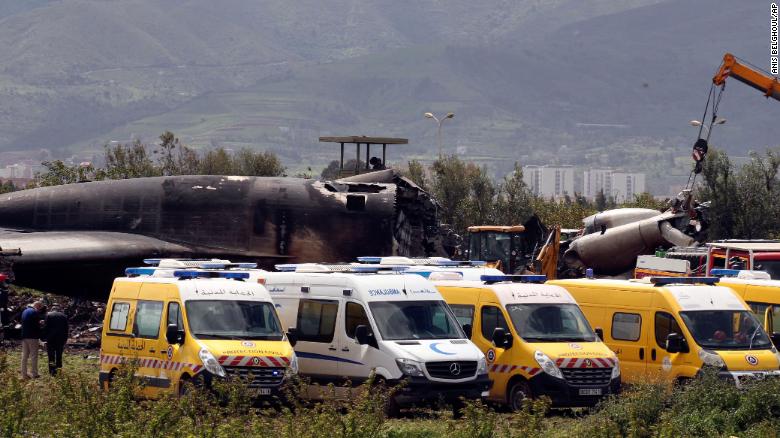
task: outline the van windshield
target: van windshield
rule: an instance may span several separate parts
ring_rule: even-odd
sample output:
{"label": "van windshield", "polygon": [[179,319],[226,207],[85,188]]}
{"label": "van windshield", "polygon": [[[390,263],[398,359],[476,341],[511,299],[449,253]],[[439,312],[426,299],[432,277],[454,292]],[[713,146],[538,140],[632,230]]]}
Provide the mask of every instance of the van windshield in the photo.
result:
{"label": "van windshield", "polygon": [[254,301],[213,300],[190,300],[185,303],[186,315],[191,333],[196,339],[267,340],[283,340],[283,335],[275,310],[271,303]]}
{"label": "van windshield", "polygon": [[506,307],[516,331],[527,342],[595,342],[597,338],[578,306],[574,304],[510,304]]}
{"label": "van windshield", "polygon": [[748,311],[719,310],[715,311],[685,311],[680,313],[686,326],[693,336],[697,344],[705,348],[717,350],[744,349],[766,349],[771,347],[771,342],[768,336],[759,323]]}
{"label": "van windshield", "polygon": [[464,333],[444,301],[439,300],[435,301],[408,301],[370,302],[369,306],[377,326],[383,339],[388,340],[445,339],[457,339],[466,338]]}

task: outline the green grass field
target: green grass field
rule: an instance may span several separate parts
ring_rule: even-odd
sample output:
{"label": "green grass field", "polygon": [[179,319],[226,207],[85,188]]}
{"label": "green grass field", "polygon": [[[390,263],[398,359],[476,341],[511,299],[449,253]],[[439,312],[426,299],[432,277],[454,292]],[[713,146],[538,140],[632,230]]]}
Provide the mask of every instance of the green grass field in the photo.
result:
{"label": "green grass field", "polygon": [[245,436],[304,437],[523,437],[709,436],[776,437],[780,434],[780,381],[759,381],[740,391],[709,373],[684,387],[672,389],[662,385],[645,384],[630,388],[590,410],[568,411],[551,411],[545,399],[529,402],[523,411],[509,414],[479,402],[467,403],[461,419],[455,419],[448,409],[405,411],[401,418],[389,419],[382,413],[389,391],[363,385],[351,400],[305,403],[293,395],[305,389],[305,383],[299,382],[288,389],[289,402],[273,409],[254,405],[241,386],[234,383],[219,384],[214,391],[194,390],[182,397],[167,397],[160,400],[141,400],[133,395],[139,388],[130,370],[120,373],[109,391],[97,387],[97,352],[68,352],[64,372],[54,379],[45,374],[45,355],[40,355],[41,379],[23,381],[19,379],[19,353],[17,348],[0,352],[0,436],[71,437],[129,437],[142,436],[165,437],[228,437]]}

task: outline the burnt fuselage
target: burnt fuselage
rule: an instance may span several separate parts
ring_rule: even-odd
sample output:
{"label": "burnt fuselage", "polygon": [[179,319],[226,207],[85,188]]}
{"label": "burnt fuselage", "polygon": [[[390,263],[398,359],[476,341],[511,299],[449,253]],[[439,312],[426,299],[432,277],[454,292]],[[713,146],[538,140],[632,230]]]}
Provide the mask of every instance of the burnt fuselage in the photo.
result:
{"label": "burnt fuselage", "polygon": [[[38,242],[26,250],[24,240],[20,241],[22,255],[13,259],[17,283],[51,290],[50,281],[39,278],[66,267],[72,271],[75,261],[94,275],[106,273],[113,278],[127,265],[140,263],[143,257],[223,257],[238,260],[252,260],[267,268],[278,262],[350,261],[361,254],[393,254],[396,189],[395,184],[343,184],[291,178],[216,176],[175,176],[81,183],[25,190],[0,196],[0,227],[28,232],[0,234],[0,246],[7,248],[16,241],[14,235],[34,239],[54,231],[78,241],[87,232],[107,232],[96,239],[106,239],[105,251],[94,250],[94,241],[84,257],[77,254],[51,257],[51,253]],[[126,247],[116,240],[129,235],[143,236],[164,243],[144,252],[149,246],[128,237]]]}

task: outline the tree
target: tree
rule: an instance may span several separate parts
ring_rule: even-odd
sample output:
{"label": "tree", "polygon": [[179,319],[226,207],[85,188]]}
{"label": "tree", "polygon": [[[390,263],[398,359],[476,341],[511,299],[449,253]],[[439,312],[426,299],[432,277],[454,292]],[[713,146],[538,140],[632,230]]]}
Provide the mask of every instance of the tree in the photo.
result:
{"label": "tree", "polygon": [[68,184],[85,181],[94,181],[101,180],[106,178],[106,173],[101,169],[97,169],[90,163],[85,163],[70,166],[59,160],[53,161],[45,161],[41,163],[48,169],[44,173],[36,175],[37,179],[36,186],[41,187]]}
{"label": "tree", "polygon": [[461,227],[463,223],[462,218],[463,218],[462,211],[459,210],[463,203],[469,195],[470,189],[469,181],[465,177],[467,174],[466,164],[456,156],[452,155],[437,159],[432,165],[432,176],[431,189],[433,196],[439,203],[442,209],[441,214],[441,221],[451,225],[457,232],[462,234],[465,230]]}
{"label": "tree", "polygon": [[408,162],[407,170],[405,176],[409,178],[413,182],[422,189],[427,191],[428,183],[426,175],[426,170],[424,166],[417,160],[414,159]]}
{"label": "tree", "polygon": [[520,224],[524,223],[533,213],[532,207],[533,203],[533,195],[524,180],[523,177],[522,167],[515,162],[514,171],[505,177],[503,183],[499,188],[498,193],[496,211],[498,223],[507,225]]}
{"label": "tree", "polygon": [[147,152],[146,146],[138,140],[129,145],[118,144],[113,147],[105,145],[105,172],[108,179],[122,179],[157,176],[161,175],[161,171],[157,168]]}
{"label": "tree", "polygon": [[601,188],[597,194],[596,193],[595,200],[595,206],[596,210],[601,211],[603,211],[607,209],[607,200],[604,192]]}
{"label": "tree", "polygon": [[738,206],[738,195],[737,184],[732,163],[724,152],[713,148],[704,162],[702,173],[703,178],[699,186],[699,198],[710,201],[711,206],[708,212],[709,216],[709,234],[711,238],[734,238],[735,226],[735,219]]}
{"label": "tree", "polygon": [[268,151],[262,152],[255,152],[246,148],[241,150],[233,157],[235,174],[247,176],[282,176],[286,170],[277,156],[273,153]]}

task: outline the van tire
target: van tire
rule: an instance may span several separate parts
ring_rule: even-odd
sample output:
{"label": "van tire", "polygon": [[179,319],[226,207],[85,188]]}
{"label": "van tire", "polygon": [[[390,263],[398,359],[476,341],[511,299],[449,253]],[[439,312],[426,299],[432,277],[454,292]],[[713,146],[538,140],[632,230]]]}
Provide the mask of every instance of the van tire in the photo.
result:
{"label": "van tire", "polygon": [[104,390],[110,390],[111,387],[114,380],[117,369],[115,368],[108,373],[108,376],[104,383]]}
{"label": "van tire", "polygon": [[398,418],[400,415],[400,407],[397,402],[394,396],[388,396],[385,401],[383,409],[384,413],[387,418]]}
{"label": "van tire", "polygon": [[182,374],[179,381],[178,393],[179,397],[183,397],[187,395],[193,388],[193,383],[191,380],[190,376],[186,374]]}
{"label": "van tire", "polygon": [[522,379],[518,379],[510,383],[509,389],[507,393],[507,404],[509,409],[514,412],[522,410],[524,401],[533,397],[530,387],[527,381]]}

